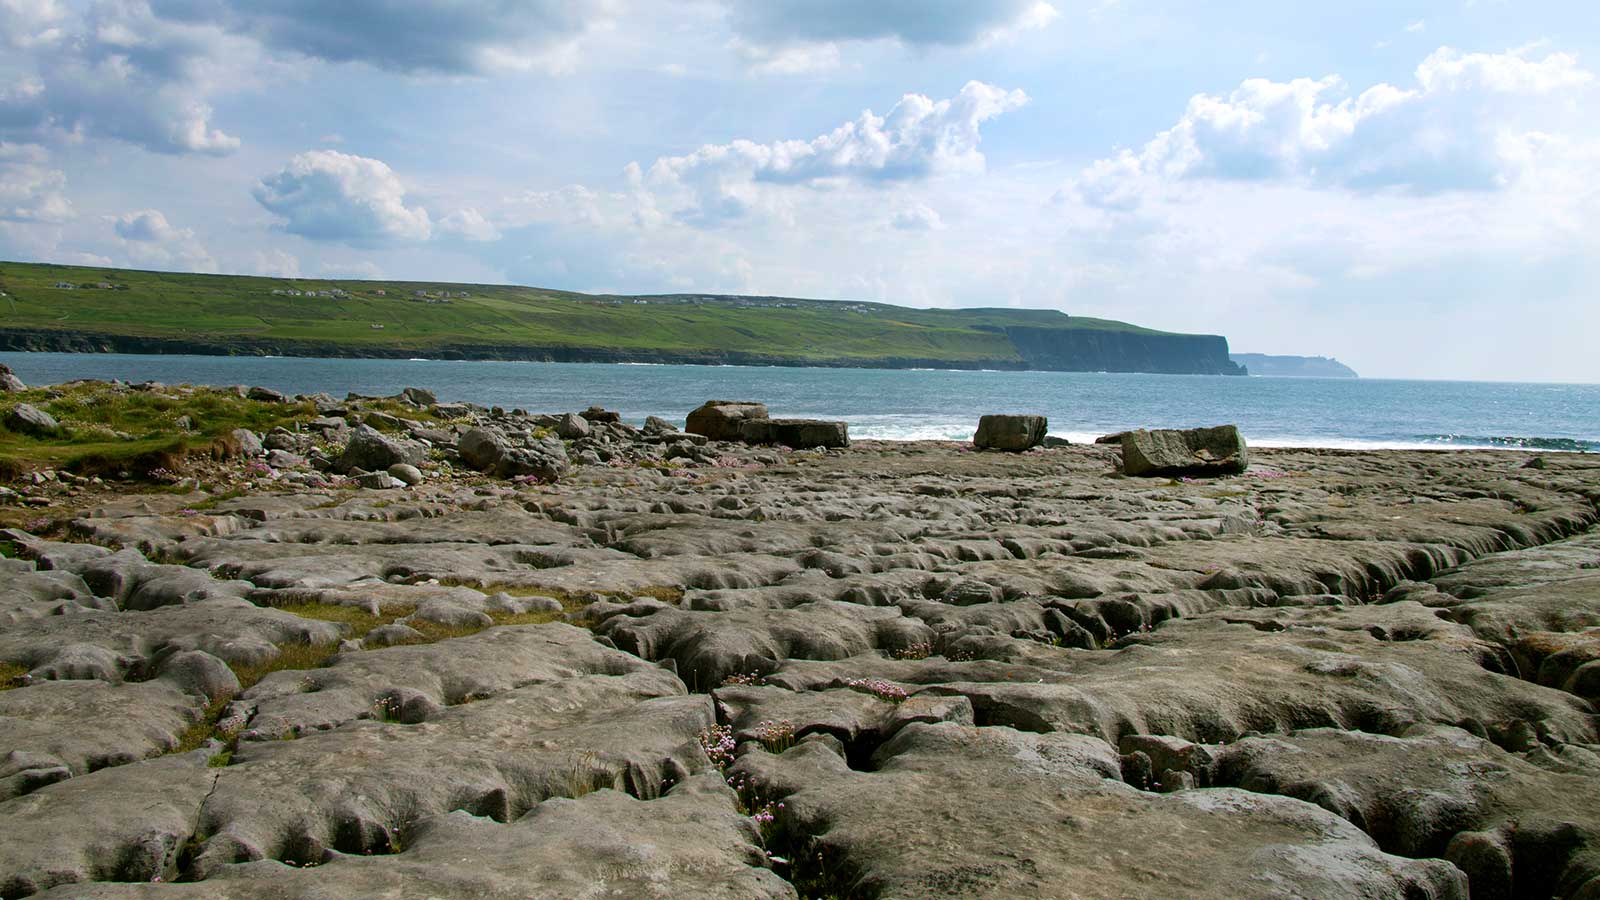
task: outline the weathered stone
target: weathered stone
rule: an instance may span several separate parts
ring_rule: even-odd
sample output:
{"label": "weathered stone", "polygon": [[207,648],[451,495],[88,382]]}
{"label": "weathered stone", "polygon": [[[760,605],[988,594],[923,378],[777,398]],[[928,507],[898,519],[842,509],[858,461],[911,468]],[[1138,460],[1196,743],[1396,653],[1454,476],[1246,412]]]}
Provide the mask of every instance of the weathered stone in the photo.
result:
{"label": "weathered stone", "polygon": [[566,413],[560,417],[555,429],[558,436],[565,440],[577,440],[588,436],[591,430],[590,421],[574,413]]}
{"label": "weathered stone", "polygon": [[592,423],[607,424],[614,424],[621,423],[621,417],[619,413],[596,406],[591,406],[579,414],[582,418]]}
{"label": "weathered stone", "polygon": [[739,438],[746,443],[768,445],[784,445],[795,449],[826,448],[842,448],[850,446],[847,422],[805,419],[792,419],[746,418],[739,422]]}
{"label": "weathered stone", "polygon": [[6,365],[0,363],[0,393],[10,393],[19,392],[27,389],[26,384]]}
{"label": "weathered stone", "polygon": [[746,419],[768,419],[768,413],[765,405],[752,401],[711,400],[689,413],[686,420],[685,431],[702,435],[711,440],[728,441],[741,441],[740,424]]}
{"label": "weathered stone", "polygon": [[507,445],[503,436],[484,428],[471,428],[463,434],[457,444],[457,450],[463,461],[472,468],[482,472],[492,471],[506,453]]}
{"label": "weathered stone", "polygon": [[400,392],[399,397],[404,401],[419,407],[431,407],[438,403],[435,393],[424,388],[412,387],[407,387]]}
{"label": "weathered stone", "polygon": [[422,482],[424,477],[422,472],[414,465],[407,463],[396,463],[389,467],[386,473],[408,486],[413,486]]}
{"label": "weathered stone", "polygon": [[236,428],[230,432],[229,437],[237,455],[252,458],[262,456],[265,452],[262,442],[256,434],[248,429]]}
{"label": "weathered stone", "polygon": [[8,412],[4,420],[7,428],[16,433],[39,436],[48,436],[60,432],[61,425],[49,414],[28,403],[19,403]]}
{"label": "weathered stone", "polygon": [[1124,474],[1134,476],[1164,476],[1229,474],[1243,472],[1248,464],[1247,448],[1235,425],[1223,425],[1214,427],[1183,430],[1140,430],[1124,434],[1121,441]]}
{"label": "weathered stone", "polygon": [[1014,451],[1026,450],[1042,444],[1048,429],[1048,419],[1040,415],[989,414],[981,417],[973,441],[975,448]]}
{"label": "weathered stone", "polygon": [[354,429],[345,448],[338,461],[338,466],[345,471],[359,469],[370,472],[384,472],[389,466],[399,463],[418,465],[426,458],[426,449],[414,441],[386,436],[365,424]]}
{"label": "weathered stone", "polygon": [[260,386],[255,386],[248,389],[245,396],[249,399],[263,402],[276,403],[286,403],[288,398],[283,393],[276,390]]}

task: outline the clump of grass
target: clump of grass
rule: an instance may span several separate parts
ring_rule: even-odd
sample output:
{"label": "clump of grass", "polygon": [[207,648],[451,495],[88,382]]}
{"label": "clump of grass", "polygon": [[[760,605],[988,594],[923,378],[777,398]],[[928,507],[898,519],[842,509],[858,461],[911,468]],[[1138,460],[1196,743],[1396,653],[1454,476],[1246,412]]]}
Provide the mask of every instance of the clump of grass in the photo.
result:
{"label": "clump of grass", "polygon": [[21,687],[20,679],[28,672],[28,667],[17,663],[0,663],[0,691]]}
{"label": "clump of grass", "polygon": [[[362,638],[375,628],[395,623],[412,615],[416,607],[409,605],[397,605],[381,608],[376,615],[364,607],[316,602],[306,602],[275,607],[281,611],[307,618],[347,625],[345,632],[348,637]],[[537,611],[518,613],[507,611],[488,611],[490,624],[447,625],[420,619],[412,619],[403,623],[420,633],[420,637],[397,641],[396,646],[428,643],[475,634],[492,627],[545,624],[561,619],[566,610],[564,600],[564,609],[560,611]]]}
{"label": "clump of grass", "polygon": [[346,627],[345,632],[347,636],[361,638],[375,628],[389,624],[414,612],[416,607],[409,605],[398,605],[381,608],[376,615],[367,608],[359,606],[318,602],[306,602],[277,606],[278,610],[305,618],[335,623]]}
{"label": "clump of grass", "polygon": [[331,645],[318,645],[295,643],[277,644],[280,652],[270,660],[252,665],[235,665],[231,666],[240,683],[240,691],[247,690],[273,672],[287,670],[300,670],[321,668],[336,651]]}
{"label": "clump of grass", "polygon": [[213,738],[227,742],[234,736],[218,729],[217,724],[228,704],[235,695],[229,694],[214,699],[203,709],[200,717],[180,734],[177,743],[170,752],[175,753],[185,753],[193,751],[205,745]]}

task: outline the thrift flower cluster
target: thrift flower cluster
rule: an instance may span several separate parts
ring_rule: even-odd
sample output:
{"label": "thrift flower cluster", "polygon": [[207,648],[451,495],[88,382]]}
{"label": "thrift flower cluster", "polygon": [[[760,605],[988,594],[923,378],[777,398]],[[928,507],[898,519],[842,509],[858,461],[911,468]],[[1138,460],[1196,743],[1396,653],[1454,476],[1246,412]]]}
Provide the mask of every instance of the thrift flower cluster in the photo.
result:
{"label": "thrift flower cluster", "polygon": [[731,726],[713,725],[701,731],[699,737],[699,743],[714,766],[720,769],[733,763],[736,746],[732,732]]}
{"label": "thrift flower cluster", "polygon": [[880,699],[894,703],[902,702],[908,698],[908,694],[905,689],[884,680],[860,678],[862,679],[852,679],[846,682],[847,686],[857,690],[872,694]]}

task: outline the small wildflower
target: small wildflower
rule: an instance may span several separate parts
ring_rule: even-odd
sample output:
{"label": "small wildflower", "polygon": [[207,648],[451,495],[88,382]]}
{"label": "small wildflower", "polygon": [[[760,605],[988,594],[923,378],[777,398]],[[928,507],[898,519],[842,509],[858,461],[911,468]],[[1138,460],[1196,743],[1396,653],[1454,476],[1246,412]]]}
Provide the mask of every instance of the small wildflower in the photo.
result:
{"label": "small wildflower", "polygon": [[900,703],[907,699],[908,693],[902,688],[889,682],[879,679],[852,679],[846,682],[850,688],[872,694],[880,699],[893,703]]}
{"label": "small wildflower", "polygon": [[720,770],[733,762],[736,746],[730,726],[714,725],[701,731],[698,738],[700,745],[713,765]]}
{"label": "small wildflower", "polygon": [[899,660],[918,660],[925,659],[932,654],[932,645],[928,642],[916,642],[894,650],[890,653],[893,658]]}
{"label": "small wildflower", "polygon": [[758,685],[763,682],[764,677],[761,673],[752,671],[745,673],[736,673],[728,675],[722,682],[724,686],[747,685]]}
{"label": "small wildflower", "polygon": [[794,745],[795,731],[793,724],[788,720],[775,721],[768,720],[758,723],[756,730],[756,737],[770,753],[781,753]]}

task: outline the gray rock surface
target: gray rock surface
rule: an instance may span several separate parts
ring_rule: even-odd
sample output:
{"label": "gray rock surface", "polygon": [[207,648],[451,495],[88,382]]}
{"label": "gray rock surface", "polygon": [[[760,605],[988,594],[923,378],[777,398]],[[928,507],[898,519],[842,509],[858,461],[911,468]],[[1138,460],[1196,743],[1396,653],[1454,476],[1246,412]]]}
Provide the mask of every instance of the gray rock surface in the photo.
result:
{"label": "gray rock surface", "polygon": [[[856,443],[846,452],[797,452],[725,442],[695,443],[595,416],[568,456],[550,418],[460,405],[448,430],[397,425],[439,448],[425,481],[402,493],[265,484],[239,496],[99,491],[49,540],[9,528],[0,576],[0,896],[110,897],[583,896],[599,879],[620,896],[1462,897],[1584,896],[1597,890],[1590,798],[1600,777],[1600,738],[1593,705],[1600,609],[1596,468],[1580,454],[1547,454],[1541,469],[1514,453],[1257,451],[1245,472],[1224,482],[1124,479],[1107,445],[982,455],[959,443]],[[566,478],[502,480],[503,458],[557,459]]]}
{"label": "gray rock surface", "polygon": [[826,448],[844,448],[850,445],[847,423],[840,421],[788,418],[777,419],[761,418],[747,418],[739,422],[738,438],[746,443],[765,445],[781,445],[797,449]]}
{"label": "gray rock surface", "polygon": [[710,400],[688,414],[684,430],[690,433],[703,435],[711,440],[726,441],[741,441],[740,426],[745,419],[768,419],[768,412],[765,405],[752,401]]}
{"label": "gray rock surface", "polygon": [[1043,444],[1048,428],[1048,419],[1039,415],[1004,414],[981,415],[973,440],[976,449],[990,449],[1010,451],[1022,451]]}
{"label": "gray rock surface", "polygon": [[417,466],[426,458],[426,449],[417,442],[385,435],[369,426],[361,425],[352,430],[346,446],[338,461],[338,467],[343,471],[362,470],[370,472],[383,472],[390,466],[401,463]]}
{"label": "gray rock surface", "polygon": [[1223,425],[1214,427],[1183,430],[1139,430],[1122,434],[1123,473],[1134,476],[1165,476],[1235,474],[1244,471],[1248,464],[1247,448],[1235,425]]}
{"label": "gray rock surface", "polygon": [[19,434],[39,436],[52,435],[60,430],[60,425],[50,414],[28,403],[18,403],[7,412],[4,423],[8,429]]}

